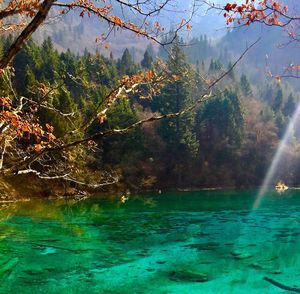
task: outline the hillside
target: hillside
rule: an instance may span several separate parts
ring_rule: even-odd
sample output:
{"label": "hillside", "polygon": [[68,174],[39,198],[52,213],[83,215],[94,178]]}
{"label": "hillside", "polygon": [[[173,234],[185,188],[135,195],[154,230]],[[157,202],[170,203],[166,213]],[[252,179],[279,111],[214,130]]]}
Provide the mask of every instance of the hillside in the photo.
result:
{"label": "hillside", "polygon": [[[108,57],[111,51],[115,57],[120,57],[126,47],[136,56],[137,60],[141,60],[144,52],[147,46],[150,42],[129,32],[117,30],[112,32],[108,38],[109,49],[105,49],[104,45],[98,44],[94,41],[98,37],[107,34],[109,28],[105,22],[101,22],[93,16],[89,17],[80,18],[76,11],[63,16],[54,18],[47,22],[35,35],[35,39],[40,42],[44,41],[47,37],[51,37],[56,47],[60,51],[64,51],[68,49],[76,53],[82,54],[86,49],[94,53],[97,49],[103,55]],[[224,20],[216,11],[207,11],[207,7],[200,6],[195,9],[195,14],[192,20],[191,24],[193,28],[191,32],[183,31],[182,32],[186,39],[190,40],[195,36],[208,35],[211,40],[215,42],[225,34],[227,29],[224,24]],[[171,27],[177,27],[182,19],[186,17],[186,13],[191,1],[183,2],[179,1],[175,7],[173,6],[156,17],[156,19],[164,28],[167,33]],[[130,19],[134,18],[137,24],[143,20],[131,14],[125,15],[125,19]],[[116,14],[124,17],[124,13],[117,5]],[[153,45],[158,49],[152,41]]]}

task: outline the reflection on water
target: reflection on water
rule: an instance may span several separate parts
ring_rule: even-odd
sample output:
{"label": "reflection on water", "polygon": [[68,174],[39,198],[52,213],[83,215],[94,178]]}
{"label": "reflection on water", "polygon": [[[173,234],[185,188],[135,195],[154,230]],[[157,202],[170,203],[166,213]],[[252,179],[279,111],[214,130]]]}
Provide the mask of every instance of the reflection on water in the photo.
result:
{"label": "reflection on water", "polygon": [[250,213],[256,191],[211,191],[188,193],[170,193],[158,195],[131,196],[124,204],[119,199],[91,199],[79,202],[62,200],[36,201],[6,205],[0,208],[0,293],[7,293],[253,293],[282,293],[282,290],[262,279],[267,277],[293,287],[300,279],[300,192],[289,191],[283,195],[269,194],[263,199],[260,209]]}

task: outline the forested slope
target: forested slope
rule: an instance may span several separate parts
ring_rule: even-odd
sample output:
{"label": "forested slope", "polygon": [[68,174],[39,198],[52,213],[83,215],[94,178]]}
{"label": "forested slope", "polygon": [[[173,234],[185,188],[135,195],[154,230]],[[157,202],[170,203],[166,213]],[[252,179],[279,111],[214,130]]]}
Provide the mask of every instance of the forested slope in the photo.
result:
{"label": "forested slope", "polygon": [[[179,117],[146,124],[142,127],[120,136],[112,136],[96,142],[97,146],[82,154],[78,150],[68,155],[72,157],[76,174],[86,181],[95,180],[98,171],[108,170],[118,174],[120,180],[112,187],[120,189],[128,188],[137,190],[187,188],[248,186],[258,186],[266,172],[278,143],[292,115],[299,97],[292,87],[270,78],[263,83],[252,84],[245,73],[241,74],[234,70],[213,91],[215,95],[199,106],[195,111]],[[141,63],[134,60],[127,48],[120,59],[106,58],[99,53],[93,54],[86,50],[82,56],[68,51],[59,54],[48,37],[40,46],[31,41],[22,49],[13,62],[15,72],[12,78],[13,87],[17,95],[39,100],[41,86],[55,88],[51,96],[51,102],[61,113],[45,108],[39,115],[41,125],[51,124],[54,128],[54,135],[58,136],[77,125],[81,125],[122,77],[132,75],[141,70],[151,68],[156,56],[149,46]],[[139,120],[155,113],[162,114],[177,112],[193,104],[201,93],[204,84],[203,79],[212,79],[228,68],[233,61],[224,50],[210,44],[206,37],[201,36],[195,40],[196,46],[192,47],[181,46],[180,42],[170,47],[173,58],[166,59],[168,71],[180,79],[167,83],[157,96],[141,99],[138,95],[130,94],[129,98],[118,98],[106,115],[84,132],[86,133],[116,128],[124,128]],[[287,167],[282,167],[279,177],[292,184],[298,184],[299,133],[295,133],[295,139],[287,151],[286,158]],[[3,80],[2,95],[9,95],[11,90]],[[3,51],[10,41],[8,38],[2,41]],[[73,113],[71,117],[60,114]],[[75,184],[70,187],[85,188]]]}

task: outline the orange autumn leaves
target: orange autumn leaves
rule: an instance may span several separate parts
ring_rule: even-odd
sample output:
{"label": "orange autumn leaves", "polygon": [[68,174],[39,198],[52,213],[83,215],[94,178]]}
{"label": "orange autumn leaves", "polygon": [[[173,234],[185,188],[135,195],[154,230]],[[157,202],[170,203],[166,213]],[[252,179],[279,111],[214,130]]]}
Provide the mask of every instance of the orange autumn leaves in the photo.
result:
{"label": "orange autumn leaves", "polygon": [[224,15],[227,24],[235,22],[239,25],[243,24],[248,25],[256,21],[265,23],[269,25],[281,26],[284,24],[280,21],[280,17],[285,17],[288,11],[288,7],[282,3],[275,0],[264,0],[260,1],[254,0],[246,0],[243,4],[239,5],[236,3],[227,3],[224,7],[225,12]]}
{"label": "orange autumn leaves", "polygon": [[[283,1],[273,0],[244,0],[244,3],[240,4],[234,3],[227,3],[223,8],[227,26],[228,25],[233,24],[249,26],[251,23],[258,22],[271,26],[283,27],[284,32],[289,36],[291,42],[299,42],[299,18],[296,13],[296,10],[290,12],[288,6]],[[275,79],[279,84],[281,81],[283,76],[290,77],[299,77],[300,64],[290,64],[286,69],[284,75],[274,75],[270,72],[270,76],[275,78]]]}
{"label": "orange autumn leaves", "polygon": [[27,25],[29,19],[35,16],[41,4],[40,0],[12,0],[8,1],[0,1],[1,8],[0,11],[0,34],[17,31],[21,29]]}
{"label": "orange autumn leaves", "polygon": [[0,97],[0,124],[1,128],[0,139],[5,138],[16,139],[28,145],[32,145],[36,152],[40,152],[43,148],[51,142],[56,139],[53,133],[54,129],[51,125],[47,124],[44,129],[39,123],[31,121],[31,114],[25,114],[17,108],[13,108],[11,100],[9,97]]}
{"label": "orange autumn leaves", "polygon": [[41,4],[41,0],[30,0],[32,1],[24,0],[11,0],[10,2],[9,0],[7,7],[1,11],[4,17],[16,14],[23,15],[30,17],[33,17],[39,8]]}

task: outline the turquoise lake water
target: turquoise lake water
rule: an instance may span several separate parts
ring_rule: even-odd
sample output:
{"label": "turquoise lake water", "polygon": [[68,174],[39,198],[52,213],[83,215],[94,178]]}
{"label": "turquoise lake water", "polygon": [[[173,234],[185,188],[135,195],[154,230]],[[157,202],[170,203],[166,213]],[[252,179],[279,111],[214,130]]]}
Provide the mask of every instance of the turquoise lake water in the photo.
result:
{"label": "turquoise lake water", "polygon": [[291,287],[300,286],[300,190],[290,190],[283,194],[269,193],[263,200],[259,209],[253,211],[252,206],[258,191],[211,191],[151,194],[130,196],[128,201],[122,203],[119,197],[95,198],[77,202],[72,200],[37,200],[0,206],[0,293],[181,293],[260,293],[288,293],[262,279],[267,277]]}

